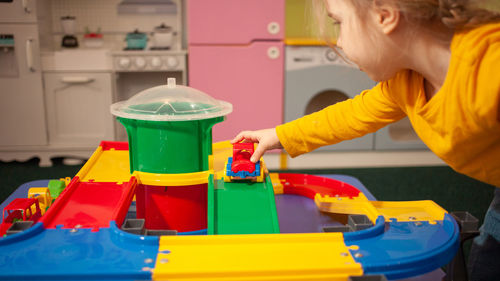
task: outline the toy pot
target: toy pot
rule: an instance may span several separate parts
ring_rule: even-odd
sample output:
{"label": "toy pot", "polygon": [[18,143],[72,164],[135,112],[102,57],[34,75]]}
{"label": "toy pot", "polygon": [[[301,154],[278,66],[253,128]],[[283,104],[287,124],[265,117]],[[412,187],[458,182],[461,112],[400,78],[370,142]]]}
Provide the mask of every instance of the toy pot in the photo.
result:
{"label": "toy pot", "polygon": [[148,38],[146,33],[139,32],[136,28],[135,32],[127,33],[125,41],[126,41],[128,50],[129,49],[143,49],[146,47]]}

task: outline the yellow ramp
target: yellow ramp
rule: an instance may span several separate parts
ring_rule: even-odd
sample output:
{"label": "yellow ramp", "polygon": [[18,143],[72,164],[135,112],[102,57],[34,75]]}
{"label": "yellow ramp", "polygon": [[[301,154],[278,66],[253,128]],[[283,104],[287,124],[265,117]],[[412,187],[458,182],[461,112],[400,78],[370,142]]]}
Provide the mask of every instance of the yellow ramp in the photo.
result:
{"label": "yellow ramp", "polygon": [[431,200],[411,201],[399,201],[395,202],[387,201],[370,201],[364,196],[360,196],[359,198],[337,197],[322,196],[321,194],[315,194],[315,203],[320,211],[325,212],[344,214],[364,214],[375,224],[378,216],[384,216],[386,222],[395,219],[400,222],[411,221],[428,221],[434,224],[436,220],[444,220],[444,215],[448,212]]}
{"label": "yellow ramp", "polygon": [[312,233],[308,234],[277,234],[243,235],[191,236],[161,236],[160,245],[155,267],[153,271],[153,280],[317,280],[347,280],[349,276],[358,276],[363,274],[361,265],[356,263],[344,243],[342,233]]}
{"label": "yellow ramp", "polygon": [[128,182],[131,176],[129,162],[129,150],[116,150],[112,149],[103,151],[101,147],[98,147],[91,157],[78,173],[76,176],[78,176],[82,182],[87,182],[91,181],[98,182]]}

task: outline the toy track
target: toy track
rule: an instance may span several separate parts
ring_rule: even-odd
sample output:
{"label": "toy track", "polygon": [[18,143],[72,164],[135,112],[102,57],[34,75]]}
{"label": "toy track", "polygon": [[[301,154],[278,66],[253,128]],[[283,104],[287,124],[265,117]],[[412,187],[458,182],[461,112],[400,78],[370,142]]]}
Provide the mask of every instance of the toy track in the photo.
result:
{"label": "toy track", "polygon": [[[142,179],[129,173],[127,143],[103,142],[88,162],[60,195],[38,223],[23,232],[0,239],[0,280],[32,279],[127,280],[279,280],[287,279],[302,280],[347,280],[349,276],[359,276],[365,274],[383,274],[390,280],[410,277],[429,272],[446,264],[453,258],[459,246],[459,227],[453,218],[443,209],[431,201],[396,202],[370,201],[356,188],[340,181],[310,175],[294,174],[265,174],[264,182],[225,182],[219,158],[214,156],[214,173],[207,173],[207,232],[214,235],[165,236],[160,237],[130,234],[120,229],[133,196]],[[367,218],[357,222],[368,227],[345,232],[280,234],[274,194],[305,196],[314,200],[317,209],[323,212],[338,214],[363,214]]]}
{"label": "toy track", "polygon": [[123,222],[129,206],[132,200],[137,182],[133,176],[129,182],[119,184],[117,183],[80,182],[79,178],[75,177],[54,203],[41,220],[45,227],[54,229],[59,226],[63,228],[91,228],[95,231],[102,227],[109,227],[110,221],[115,221],[119,226]]}
{"label": "toy track", "polygon": [[209,186],[208,194],[208,234],[250,234],[279,233],[279,226],[272,184],[268,176],[264,182],[225,182],[222,180],[215,180],[214,184]]}

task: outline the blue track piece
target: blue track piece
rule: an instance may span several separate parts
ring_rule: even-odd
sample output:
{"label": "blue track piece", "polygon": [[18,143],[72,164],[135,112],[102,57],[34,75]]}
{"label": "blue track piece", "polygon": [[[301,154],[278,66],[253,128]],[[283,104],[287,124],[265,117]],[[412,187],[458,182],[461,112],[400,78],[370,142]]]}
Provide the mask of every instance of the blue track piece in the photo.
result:
{"label": "blue track piece", "polygon": [[231,167],[233,159],[234,158],[230,157],[229,156],[228,161],[226,168],[226,176],[238,177],[242,178],[251,177],[255,177],[260,176],[260,160],[255,164],[255,168],[254,172],[250,173],[247,171],[240,171],[236,173],[232,172]]}
{"label": "blue track piece", "polygon": [[98,232],[93,232],[89,229],[44,229],[42,223],[38,223],[27,231],[0,239],[0,280],[74,280],[78,279],[93,280],[113,279],[126,280],[152,280],[152,272],[146,268],[154,268],[159,247],[159,238],[155,236],[141,236],[128,233],[117,228],[116,223],[112,221],[109,228],[100,228]]}
{"label": "blue track piece", "polygon": [[375,237],[379,235],[383,235],[384,234],[385,226],[385,218],[382,216],[378,216],[375,225],[369,228],[363,230],[352,232],[344,232],[343,234],[344,240],[346,243],[350,241],[356,241]]}
{"label": "blue track piece", "polygon": [[449,263],[455,255],[459,247],[459,228],[456,222],[449,214],[445,214],[444,219],[433,224],[426,221],[401,222],[393,221],[385,223],[385,230],[381,233],[380,216],[375,226],[358,232],[344,233],[344,237],[346,246],[358,245],[359,249],[350,251],[355,260],[362,265],[364,274],[383,274],[389,279],[400,279],[423,274],[429,272]]}

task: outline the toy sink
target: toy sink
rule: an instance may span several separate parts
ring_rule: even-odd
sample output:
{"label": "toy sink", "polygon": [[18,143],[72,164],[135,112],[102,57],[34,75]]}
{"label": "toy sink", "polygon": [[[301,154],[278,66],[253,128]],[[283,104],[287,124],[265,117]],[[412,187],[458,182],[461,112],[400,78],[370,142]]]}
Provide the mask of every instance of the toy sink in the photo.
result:
{"label": "toy sink", "polygon": [[212,126],[223,121],[226,115],[232,111],[232,104],[217,100],[198,90],[180,85],[176,85],[175,78],[168,78],[168,84],[147,89],[137,94],[128,100],[116,103],[111,106],[111,111],[126,128],[130,149],[130,166],[131,172],[136,171],[165,174],[190,173],[209,170],[209,157],[212,153]]}

